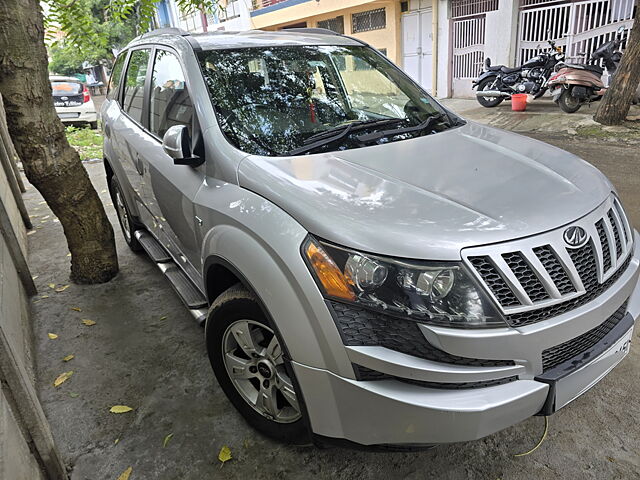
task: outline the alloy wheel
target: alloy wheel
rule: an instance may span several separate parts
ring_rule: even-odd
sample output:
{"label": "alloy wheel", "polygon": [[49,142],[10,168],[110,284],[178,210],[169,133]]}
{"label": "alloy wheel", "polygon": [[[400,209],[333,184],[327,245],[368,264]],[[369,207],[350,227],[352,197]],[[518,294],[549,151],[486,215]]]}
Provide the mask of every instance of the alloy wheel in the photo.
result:
{"label": "alloy wheel", "polygon": [[223,358],[227,373],[237,391],[252,408],[263,416],[278,423],[292,423],[301,418],[300,408],[292,382],[286,371],[282,350],[277,338],[271,329],[260,323],[250,320],[237,320],[227,327],[223,336]]}

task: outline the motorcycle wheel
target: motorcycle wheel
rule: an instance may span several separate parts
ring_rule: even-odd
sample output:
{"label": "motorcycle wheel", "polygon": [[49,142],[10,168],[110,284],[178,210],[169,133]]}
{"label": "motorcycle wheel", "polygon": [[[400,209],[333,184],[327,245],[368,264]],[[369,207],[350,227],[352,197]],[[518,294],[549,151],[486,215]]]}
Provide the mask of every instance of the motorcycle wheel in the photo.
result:
{"label": "motorcycle wheel", "polygon": [[560,96],[558,100],[558,104],[561,110],[567,113],[574,113],[578,111],[581,107],[582,103],[579,98],[573,97],[571,94],[571,89],[564,89]]}
{"label": "motorcycle wheel", "polygon": [[[505,97],[483,97],[477,96],[477,101],[484,107],[488,108],[492,108],[497,106],[502,103]],[[477,91],[491,90],[497,79],[495,77],[491,77],[483,80],[478,84]]]}

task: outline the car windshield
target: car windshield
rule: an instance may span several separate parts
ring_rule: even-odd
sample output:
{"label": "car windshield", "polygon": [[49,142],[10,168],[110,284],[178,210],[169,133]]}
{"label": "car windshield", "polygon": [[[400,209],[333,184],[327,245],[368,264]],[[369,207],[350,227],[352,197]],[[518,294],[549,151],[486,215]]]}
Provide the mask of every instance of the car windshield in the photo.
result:
{"label": "car windshield", "polygon": [[252,154],[275,156],[335,151],[401,140],[439,132],[456,124],[457,120],[384,57],[367,46],[294,46],[211,50],[200,52],[199,56],[203,73],[221,128],[228,139],[239,149]]}
{"label": "car windshield", "polygon": [[83,85],[80,83],[69,81],[52,81],[51,85],[54,96],[60,96],[77,95],[82,93]]}

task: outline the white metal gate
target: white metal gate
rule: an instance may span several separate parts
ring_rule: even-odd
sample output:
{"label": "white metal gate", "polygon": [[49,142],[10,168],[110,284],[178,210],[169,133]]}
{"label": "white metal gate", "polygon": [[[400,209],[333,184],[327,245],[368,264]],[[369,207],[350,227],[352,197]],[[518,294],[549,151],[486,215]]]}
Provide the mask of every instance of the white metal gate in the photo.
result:
{"label": "white metal gate", "polygon": [[613,39],[619,26],[624,26],[628,30],[633,26],[633,13],[635,0],[604,0],[558,1],[546,0],[522,0],[519,25],[519,38],[517,63],[521,64],[539,52],[548,48],[547,39],[556,40],[558,46],[562,46],[569,61],[585,62],[593,51],[604,43]]}
{"label": "white metal gate", "polygon": [[451,23],[451,30],[452,34],[451,41],[451,92],[454,97],[472,96],[472,80],[476,78],[481,70],[484,59],[485,29],[486,19],[485,12],[498,9],[498,0],[453,0],[451,7],[452,18]]}

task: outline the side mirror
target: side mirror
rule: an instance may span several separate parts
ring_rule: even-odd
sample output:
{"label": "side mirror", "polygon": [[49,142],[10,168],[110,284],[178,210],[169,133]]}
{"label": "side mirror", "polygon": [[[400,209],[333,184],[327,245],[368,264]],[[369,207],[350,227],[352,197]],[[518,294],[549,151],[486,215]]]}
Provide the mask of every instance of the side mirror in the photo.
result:
{"label": "side mirror", "polygon": [[203,163],[204,160],[197,156],[192,155],[191,150],[191,142],[189,138],[188,129],[185,125],[174,125],[167,130],[163,137],[162,145],[164,152],[174,160],[174,164],[179,165],[197,166]]}

